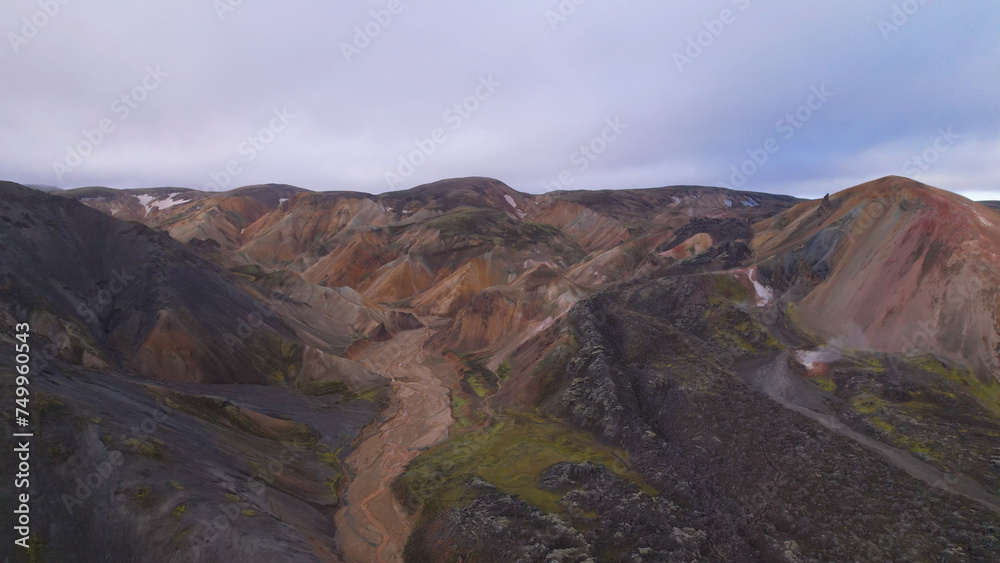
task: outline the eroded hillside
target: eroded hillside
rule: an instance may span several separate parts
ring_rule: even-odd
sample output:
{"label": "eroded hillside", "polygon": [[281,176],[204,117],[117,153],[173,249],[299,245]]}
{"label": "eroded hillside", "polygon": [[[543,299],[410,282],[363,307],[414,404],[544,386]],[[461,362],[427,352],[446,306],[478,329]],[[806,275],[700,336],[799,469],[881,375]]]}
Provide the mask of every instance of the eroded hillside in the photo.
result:
{"label": "eroded hillside", "polygon": [[[148,534],[167,561],[210,561],[236,553],[246,561],[668,561],[987,560],[1000,549],[1000,389],[998,347],[1000,216],[990,208],[909,180],[890,177],[815,201],[697,186],[532,195],[483,177],[448,180],[393,193],[311,192],[277,184],[219,193],[165,188],[150,190],[75,189],[52,196],[3,185],[4,316],[30,319],[37,336],[53,350],[43,381],[52,450],[62,452],[46,481],[68,491],[82,464],[125,450],[121,481],[108,498],[85,506],[128,534]],[[196,548],[184,542],[217,507],[238,507],[239,516]],[[169,417],[155,436],[129,438],[124,429],[159,411]],[[122,270],[139,280],[118,292],[114,279]]]}

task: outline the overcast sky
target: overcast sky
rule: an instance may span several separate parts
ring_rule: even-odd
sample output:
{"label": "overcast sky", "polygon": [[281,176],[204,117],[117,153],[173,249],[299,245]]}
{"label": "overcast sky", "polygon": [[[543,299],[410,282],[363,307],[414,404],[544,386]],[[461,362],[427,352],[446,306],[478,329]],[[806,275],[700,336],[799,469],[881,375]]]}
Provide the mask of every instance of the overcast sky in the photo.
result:
{"label": "overcast sky", "polygon": [[391,1],[341,2],[325,0],[4,0],[0,5],[2,91],[0,109],[0,178],[65,188],[90,185],[118,187],[176,186],[223,189],[265,182],[287,183],[313,190],[389,191],[445,178],[475,175],[495,177],[522,191],[648,187],[678,184],[718,185],[814,197],[889,174],[904,175],[978,199],[1000,199],[1000,2],[977,0],[707,0]]}

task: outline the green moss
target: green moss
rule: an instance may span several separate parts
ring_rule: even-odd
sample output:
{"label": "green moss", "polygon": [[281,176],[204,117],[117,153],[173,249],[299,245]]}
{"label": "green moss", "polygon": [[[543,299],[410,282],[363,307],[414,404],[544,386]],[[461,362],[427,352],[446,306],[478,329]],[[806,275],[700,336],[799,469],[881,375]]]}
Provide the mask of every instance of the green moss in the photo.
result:
{"label": "green moss", "polygon": [[390,394],[387,387],[377,387],[354,396],[354,399],[367,401],[373,404],[379,411],[383,410],[389,406],[390,398]]}
{"label": "green moss", "polygon": [[484,398],[490,395],[491,393],[482,382],[481,377],[477,374],[474,374],[467,376],[465,380],[477,397]]}
{"label": "green moss", "polygon": [[873,417],[869,420],[873,425],[887,434],[891,436],[895,432],[895,427],[891,424],[883,419],[878,417]]}
{"label": "green moss", "polygon": [[339,468],[340,464],[338,457],[335,453],[327,452],[323,452],[318,454],[319,459],[324,463],[331,466]]}
{"label": "green moss", "polygon": [[151,499],[151,491],[148,486],[137,489],[133,496],[134,500],[141,506],[148,506]]}
{"label": "green moss", "polygon": [[949,367],[933,357],[925,356],[912,361],[916,366],[925,371],[939,376],[964,392],[978,400],[985,407],[995,415],[1000,416],[1000,383],[992,378],[985,382],[980,380],[971,370]]}
{"label": "green moss", "polygon": [[53,396],[47,393],[41,392],[35,392],[31,398],[31,404],[35,412],[42,414],[58,412],[66,409],[65,405]]}
{"label": "green moss", "polygon": [[873,356],[866,356],[861,359],[862,363],[863,363],[877,373],[883,373],[885,370],[885,366],[881,359]]}
{"label": "green moss", "polygon": [[463,429],[472,426],[472,422],[467,415],[467,411],[470,405],[470,401],[462,396],[458,393],[452,391],[451,398],[451,403],[452,417],[456,420],[455,427],[458,429]]}
{"label": "green moss", "polygon": [[161,390],[154,393],[163,399],[165,404],[170,407],[215,424],[233,428],[266,439],[303,445],[315,444],[319,438],[319,433],[304,425],[295,424],[287,428],[278,429],[264,428],[245,415],[241,408],[222,398],[182,394],[178,392]]}
{"label": "green moss", "polygon": [[571,429],[552,419],[524,415],[509,418],[479,432],[462,435],[437,446],[413,461],[398,481],[399,491],[412,509],[426,504],[431,510],[466,501],[476,494],[466,486],[467,479],[476,476],[548,512],[559,513],[561,509],[556,502],[561,496],[538,488],[537,480],[540,473],[558,463],[588,461],[605,465],[617,474],[632,480],[652,495],[657,493],[627,469],[627,452],[600,445],[588,435]]}
{"label": "green moss", "polygon": [[887,404],[885,401],[874,395],[866,392],[859,395],[854,398],[851,403],[852,408],[859,413],[864,414],[872,414],[876,412]]}
{"label": "green moss", "polygon": [[124,444],[132,448],[137,453],[145,457],[158,460],[163,460],[167,458],[164,446],[164,442],[155,438],[151,438],[147,441],[131,438],[124,441]]}
{"label": "green moss", "polygon": [[249,509],[244,509],[240,511],[243,516],[253,518],[257,516],[258,514],[255,510]]}
{"label": "green moss", "polygon": [[185,487],[176,481],[170,481],[170,484],[174,489],[179,490],[185,490]]}
{"label": "green moss", "polygon": [[181,503],[174,508],[171,512],[172,516],[176,518],[181,518],[185,512],[187,507],[187,503]]}
{"label": "green moss", "polygon": [[226,493],[225,496],[226,499],[231,501],[234,502],[238,502],[241,498],[237,495],[229,493]]}
{"label": "green moss", "polygon": [[28,548],[24,554],[25,558],[24,561],[31,563],[42,563],[51,560],[47,557],[46,550],[46,543],[41,536],[33,534],[29,536],[28,543]]}
{"label": "green moss", "polygon": [[343,476],[339,473],[331,477],[326,479],[325,482],[331,493],[335,496],[337,495],[340,487],[343,480]]}
{"label": "green moss", "polygon": [[927,458],[932,458],[941,462],[943,456],[933,451],[930,444],[907,435],[900,431],[891,423],[883,418],[876,416],[869,418],[869,423],[883,433],[891,444],[914,454]]}
{"label": "green moss", "polygon": [[426,227],[439,230],[442,237],[451,238],[457,237],[477,239],[500,246],[521,249],[534,244],[545,242],[556,236],[560,230],[550,225],[533,223],[523,223],[512,220],[503,212],[490,209],[458,208],[451,212],[428,220],[424,223]]}
{"label": "green moss", "polygon": [[512,366],[508,360],[504,360],[498,365],[496,372],[497,377],[501,380],[505,380],[509,377],[513,370]]}
{"label": "green moss", "polygon": [[314,396],[321,396],[334,394],[343,395],[347,401],[354,397],[350,388],[343,382],[335,380],[321,380],[304,383],[298,386],[298,390],[305,395]]}
{"label": "green moss", "polygon": [[825,391],[832,393],[836,392],[837,386],[835,382],[831,379],[827,378],[815,378],[811,380]]}

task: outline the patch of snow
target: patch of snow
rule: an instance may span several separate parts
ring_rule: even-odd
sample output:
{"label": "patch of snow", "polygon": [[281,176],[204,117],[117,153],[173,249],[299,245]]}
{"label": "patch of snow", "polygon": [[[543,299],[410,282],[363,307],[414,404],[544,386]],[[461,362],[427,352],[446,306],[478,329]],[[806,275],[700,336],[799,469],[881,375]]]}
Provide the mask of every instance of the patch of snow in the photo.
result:
{"label": "patch of snow", "polygon": [[152,209],[150,203],[154,198],[154,196],[146,195],[137,195],[134,196],[145,209],[145,214],[148,215]]}
{"label": "patch of snow", "polygon": [[523,211],[518,209],[517,211],[516,209],[516,214],[520,217],[518,218],[524,219],[527,215],[527,213]]}
{"label": "patch of snow", "polygon": [[744,196],[743,204],[747,207],[756,207],[760,205],[760,204],[751,198],[747,196]]}
{"label": "patch of snow", "polygon": [[[170,193],[163,200],[151,203],[151,206],[160,210],[167,209],[176,205],[189,202],[190,200],[183,198],[187,197],[180,193]],[[177,199],[179,195],[182,199]]]}
{"label": "patch of snow", "polygon": [[407,210],[402,210],[402,214],[408,214],[411,212]]}
{"label": "patch of snow", "polygon": [[749,268],[748,276],[755,289],[757,297],[757,307],[763,307],[768,305],[773,301],[774,297],[773,292],[755,279],[756,275],[756,266]]}
{"label": "patch of snow", "polygon": [[504,197],[508,204],[515,209],[517,209],[517,206],[515,200],[509,195],[505,194]]}
{"label": "patch of snow", "polygon": [[987,220],[978,212],[976,212],[976,214],[979,219],[979,220],[984,226],[992,228],[993,224]]}
{"label": "patch of snow", "polygon": [[288,201],[289,201],[289,198],[280,198],[279,201],[279,205],[282,204],[283,204]]}
{"label": "patch of snow", "polygon": [[143,194],[134,196],[144,208],[147,216],[153,209],[160,210],[167,209],[179,204],[189,202],[184,199],[176,200],[175,196],[182,195],[179,191],[174,193],[170,193],[164,196],[158,196]]}
{"label": "patch of snow", "polygon": [[733,201],[728,199],[724,200],[724,203],[727,207],[732,208],[733,204]]}

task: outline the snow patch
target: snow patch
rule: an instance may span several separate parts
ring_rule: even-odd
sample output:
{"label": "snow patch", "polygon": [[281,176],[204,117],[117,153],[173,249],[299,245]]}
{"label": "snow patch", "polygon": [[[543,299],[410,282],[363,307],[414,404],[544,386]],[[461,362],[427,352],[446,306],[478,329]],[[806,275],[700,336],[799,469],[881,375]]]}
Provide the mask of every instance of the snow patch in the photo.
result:
{"label": "snow patch", "polygon": [[977,210],[976,214],[979,220],[984,226],[992,228],[994,225],[983,217]]}
{"label": "snow patch", "polygon": [[743,202],[744,206],[749,207],[756,207],[760,206],[760,204],[751,198],[747,196],[745,196]]}
{"label": "snow patch", "polygon": [[754,286],[757,297],[757,307],[763,307],[769,305],[774,299],[773,292],[755,279],[756,275],[756,266],[752,266],[748,271],[748,277]]}
{"label": "snow patch", "polygon": [[158,196],[143,194],[134,196],[144,208],[147,216],[153,209],[160,210],[168,209],[179,204],[188,202],[190,200],[182,199],[175,199],[177,195],[182,195],[181,192],[175,192],[162,196]]}
{"label": "snow patch", "polygon": [[145,215],[147,215],[151,212],[152,208],[150,204],[154,198],[154,196],[146,195],[137,195],[136,198],[139,202],[145,209]]}
{"label": "snow patch", "polygon": [[725,201],[724,199],[724,203],[727,207],[732,208],[733,204],[733,201],[731,200],[726,199]]}
{"label": "snow patch", "polygon": [[517,206],[515,200],[509,195],[505,194],[504,197],[508,204],[515,209],[517,209]]}
{"label": "snow patch", "polygon": [[280,198],[279,201],[279,205],[283,204],[288,201],[289,201],[289,198]]}

